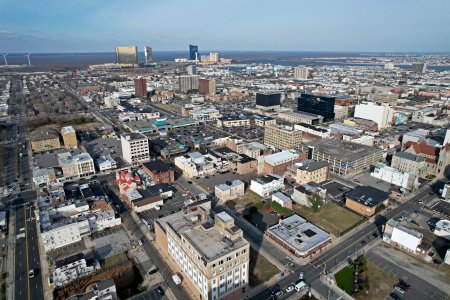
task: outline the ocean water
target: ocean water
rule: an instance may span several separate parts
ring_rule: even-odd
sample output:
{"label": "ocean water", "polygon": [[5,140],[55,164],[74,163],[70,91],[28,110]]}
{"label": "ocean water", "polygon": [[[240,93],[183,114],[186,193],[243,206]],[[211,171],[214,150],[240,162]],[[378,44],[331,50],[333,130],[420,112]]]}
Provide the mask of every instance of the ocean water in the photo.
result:
{"label": "ocean water", "polygon": [[[230,58],[234,59],[237,63],[253,63],[272,64],[288,66],[307,65],[368,66],[367,64],[359,63],[352,63],[347,60],[347,57],[366,57],[372,55],[382,56],[401,55],[399,54],[368,53],[345,52],[304,52],[284,51],[280,52],[276,51],[219,51],[220,57]],[[34,69],[71,69],[84,68],[91,64],[111,63],[115,62],[115,53],[111,52],[109,53],[37,53],[31,55],[31,62]],[[155,62],[166,61],[174,61],[175,58],[188,58],[188,51],[153,51],[153,59]],[[12,53],[7,56],[8,65],[23,65],[29,63],[25,54]],[[437,71],[450,70],[450,66],[429,66],[429,68]],[[403,69],[410,69],[410,65],[396,65]],[[144,61],[144,55],[141,51],[139,54],[139,61]],[[3,57],[0,57],[0,65],[4,64]],[[371,66],[382,66],[382,64],[371,64]],[[209,52],[199,54],[208,56]],[[408,54],[409,57],[413,56],[418,54]],[[324,62],[323,58],[331,58]],[[315,58],[322,60],[314,60]],[[310,58],[307,60],[303,59]]]}

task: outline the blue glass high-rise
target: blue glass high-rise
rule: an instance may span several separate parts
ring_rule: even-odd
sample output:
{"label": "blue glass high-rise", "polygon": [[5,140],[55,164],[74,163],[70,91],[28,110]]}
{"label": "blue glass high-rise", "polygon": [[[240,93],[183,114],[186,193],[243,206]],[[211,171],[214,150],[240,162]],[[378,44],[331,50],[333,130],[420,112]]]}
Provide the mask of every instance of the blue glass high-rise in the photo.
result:
{"label": "blue glass high-rise", "polygon": [[189,59],[192,60],[197,60],[198,58],[198,46],[194,45],[189,45]]}

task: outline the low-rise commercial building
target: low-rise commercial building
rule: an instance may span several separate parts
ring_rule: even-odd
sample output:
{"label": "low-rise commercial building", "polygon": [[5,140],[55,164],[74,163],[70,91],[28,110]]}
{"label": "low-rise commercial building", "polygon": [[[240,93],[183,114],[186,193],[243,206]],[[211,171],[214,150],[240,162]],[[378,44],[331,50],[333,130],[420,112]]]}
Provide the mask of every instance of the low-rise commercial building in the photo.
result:
{"label": "low-rise commercial building", "polygon": [[390,219],[386,223],[383,234],[383,241],[387,243],[398,247],[413,253],[417,253],[419,250],[419,245],[422,244],[423,234],[411,229],[404,226],[394,219]]}
{"label": "low-rise commercial building", "polygon": [[301,124],[296,124],[295,123],[294,128],[310,135],[315,136],[322,138],[330,138],[330,134],[329,130],[304,123],[299,123]]}
{"label": "low-rise commercial building", "polygon": [[158,183],[173,183],[174,181],[174,170],[166,163],[158,159],[156,159],[156,160],[144,163],[142,166],[146,174],[150,177],[153,182]]}
{"label": "low-rise commercial building", "polygon": [[290,123],[297,124],[301,123],[311,125],[317,125],[323,123],[323,116],[305,112],[281,112],[277,115],[279,119]]}
{"label": "low-rise commercial building", "polygon": [[235,199],[244,196],[245,188],[245,186],[243,182],[239,180],[234,180],[231,182],[227,182],[224,184],[216,185],[215,188],[215,195],[217,198],[221,203],[225,203],[226,201]]}
{"label": "low-rise commercial building", "polygon": [[86,260],[84,254],[80,253],[62,259],[55,262],[55,269],[51,274],[50,285],[58,288],[70,283],[71,282],[93,273],[97,270],[95,265],[88,265]]}
{"label": "low-rise commercial building", "polygon": [[215,171],[214,164],[210,161],[205,158],[205,156],[198,152],[192,152],[185,155],[177,157],[174,160],[175,166],[180,169],[183,175],[188,178],[192,178],[197,176],[201,176],[211,174]]}
{"label": "low-rise commercial building", "polygon": [[375,167],[371,175],[376,178],[392,184],[396,186],[401,187],[409,191],[415,190],[418,186],[418,177],[411,173],[406,173],[398,171],[397,170],[382,163],[378,163]]}
{"label": "low-rise commercial building", "polygon": [[110,277],[99,281],[93,284],[92,290],[85,292],[84,294],[71,296],[66,300],[117,300],[119,299],[117,295],[117,289],[113,279]]}
{"label": "low-rise commercial building", "polygon": [[436,236],[441,237],[449,241],[450,241],[450,220],[441,220],[436,223],[435,228],[433,232]]}
{"label": "low-rise commercial building", "polygon": [[250,243],[244,239],[242,230],[234,224],[234,219],[225,212],[216,214],[211,221],[210,214],[210,205],[202,204],[159,219],[155,220],[155,231],[156,241],[161,247],[163,256],[171,257],[167,261],[174,273],[179,272],[190,287],[190,291],[195,293],[194,297],[208,300],[221,299],[231,299],[240,297],[247,287],[249,280],[249,259]]}
{"label": "low-rise commercial building", "polygon": [[284,178],[280,176],[273,174],[268,174],[268,175],[251,180],[250,189],[262,197],[266,197],[268,196],[273,192],[284,188]]}
{"label": "low-rise commercial building", "polygon": [[389,195],[385,192],[371,186],[358,186],[345,194],[345,206],[361,215],[366,217],[370,217],[376,214],[384,206],[385,208],[388,204]]}
{"label": "low-rise commercial building", "polygon": [[322,202],[326,195],[326,189],[323,188],[317,185],[313,182],[309,182],[311,183],[306,183],[294,188],[293,193],[290,198],[295,202],[301,205],[308,207],[313,207],[313,201],[318,201]]}
{"label": "low-rise commercial building", "polygon": [[92,158],[89,153],[81,153],[73,155],[69,152],[66,152],[57,154],[57,158],[59,166],[62,170],[65,180],[68,180],[84,178],[91,176],[95,174],[95,169],[94,162]]}
{"label": "low-rise commercial building", "polygon": [[331,242],[331,235],[313,224],[302,218],[296,214],[281,220],[280,219],[279,224],[271,226],[267,231],[267,235],[282,246],[284,248],[293,254],[298,257],[307,257],[316,253],[319,251]]}

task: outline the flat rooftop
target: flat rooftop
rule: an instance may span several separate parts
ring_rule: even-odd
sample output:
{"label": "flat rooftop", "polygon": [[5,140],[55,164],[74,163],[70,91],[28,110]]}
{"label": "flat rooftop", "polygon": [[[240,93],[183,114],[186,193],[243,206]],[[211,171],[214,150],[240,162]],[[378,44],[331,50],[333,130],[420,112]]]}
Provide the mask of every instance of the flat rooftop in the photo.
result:
{"label": "flat rooftop", "polygon": [[309,251],[315,247],[331,239],[330,234],[304,219],[298,215],[294,214],[268,229],[272,234],[297,251],[301,253],[304,253]]}
{"label": "flat rooftop", "polygon": [[298,158],[298,154],[296,152],[295,154],[289,151],[282,151],[280,152],[265,156],[265,162],[269,163],[269,164],[274,166],[283,163],[289,162]]}
{"label": "flat rooftop", "polygon": [[357,186],[346,194],[346,197],[353,200],[365,205],[365,206],[372,207],[376,206],[382,202],[389,198],[389,195],[385,192],[371,186]]}
{"label": "flat rooftop", "polygon": [[330,139],[323,139],[321,140],[309,142],[305,145],[314,147],[316,151],[339,159],[345,161],[353,161],[361,159],[365,157],[382,151],[381,149],[363,145],[342,141],[338,141]]}

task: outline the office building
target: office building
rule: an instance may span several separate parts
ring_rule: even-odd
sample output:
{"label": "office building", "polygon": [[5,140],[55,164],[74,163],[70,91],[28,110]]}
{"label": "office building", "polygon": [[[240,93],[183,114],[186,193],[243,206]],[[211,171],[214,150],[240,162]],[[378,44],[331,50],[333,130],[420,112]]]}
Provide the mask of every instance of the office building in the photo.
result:
{"label": "office building", "polygon": [[198,46],[194,45],[189,45],[189,59],[191,60],[198,61],[199,59],[199,57]]}
{"label": "office building", "polygon": [[191,91],[198,90],[199,84],[199,76],[197,75],[185,75],[179,77],[179,91],[185,93]]}
{"label": "office building", "polygon": [[394,109],[387,105],[378,105],[372,102],[365,103],[359,104],[355,106],[355,110],[354,117],[364,119],[371,120],[377,123],[378,129],[382,129],[391,126],[393,119]]}
{"label": "office building", "polygon": [[216,92],[216,81],[213,79],[199,79],[199,85],[198,89],[200,94],[205,95],[214,95]]}
{"label": "office building", "polygon": [[275,110],[280,108],[281,102],[281,94],[279,93],[257,93],[256,96],[256,107],[260,109],[267,110]]}
{"label": "office building", "polygon": [[330,163],[330,171],[342,175],[347,176],[360,173],[379,162],[383,160],[383,150],[378,148],[342,141],[338,141],[330,139],[323,139],[321,140],[308,142],[306,146],[302,146],[302,151],[306,151],[308,159],[312,159],[318,161],[324,161]]}
{"label": "office building", "polygon": [[77,148],[78,144],[77,143],[77,138],[75,129],[71,126],[66,126],[61,129],[61,135],[63,139],[64,146],[68,148]]}
{"label": "office building", "polygon": [[152,49],[151,47],[146,46],[145,49],[145,64],[148,65],[152,63],[153,62]]}
{"label": "office building", "polygon": [[61,145],[59,137],[58,131],[52,128],[41,128],[34,131],[30,134],[31,148],[33,152],[40,152],[52,150],[56,149],[61,148]]}
{"label": "office building", "polygon": [[284,248],[295,255],[295,256],[304,258],[317,252],[331,242],[331,235],[327,232],[323,230],[296,214],[284,219],[280,219],[278,224],[271,226],[267,231],[267,235]]}
{"label": "office building", "polygon": [[418,74],[421,74],[426,73],[427,69],[427,64],[425,63],[413,63],[412,66],[412,71]]}
{"label": "office building", "polygon": [[225,211],[212,216],[210,210],[210,202],[185,209],[181,211],[156,220],[154,225],[156,242],[162,249],[162,257],[169,257],[166,261],[175,273],[180,273],[188,287],[189,292],[193,293],[192,297],[196,299],[214,300],[221,299],[238,299],[246,289],[249,281],[249,261],[250,243],[244,239],[242,230],[234,224],[234,219]]}
{"label": "office building", "polygon": [[330,120],[334,119],[335,114],[334,113],[335,97],[329,96],[324,96],[302,93],[298,100],[298,105],[297,109],[301,112],[305,112],[309,113],[323,116],[325,119]]}
{"label": "office building", "polygon": [[144,135],[140,133],[136,133],[127,133],[121,136],[122,155],[125,161],[130,164],[133,165],[143,162],[149,161],[150,159],[148,138]]}
{"label": "office building", "polygon": [[138,63],[138,54],[137,56],[138,51],[136,46],[120,46],[115,48],[116,56],[116,62],[119,64],[126,64],[137,65]]}
{"label": "office building", "polygon": [[298,149],[302,141],[302,132],[293,128],[293,127],[277,125],[270,125],[265,127],[264,134],[264,145],[277,149],[283,150],[287,150]]}
{"label": "office building", "polygon": [[188,75],[197,75],[197,66],[195,65],[191,65],[187,67],[187,69]]}
{"label": "office building", "polygon": [[215,52],[211,52],[209,57],[209,61],[213,63],[215,63],[219,62],[219,53]]}
{"label": "office building", "polygon": [[144,78],[136,78],[138,79],[134,79],[135,91],[135,97],[141,98],[143,97],[147,97],[147,88],[146,79]]}
{"label": "office building", "polygon": [[243,182],[239,180],[234,180],[230,182],[226,182],[225,184],[220,184],[215,186],[215,195],[217,198],[221,203],[225,203],[226,201],[235,199],[244,196],[245,186]]}
{"label": "office building", "polygon": [[83,178],[91,176],[95,174],[95,169],[94,162],[92,158],[89,153],[85,152],[85,153],[74,154],[70,152],[66,152],[57,154],[57,158],[58,164],[61,169],[64,176],[65,180],[70,180]]}
{"label": "office building", "polygon": [[377,213],[382,204],[385,208],[388,204],[389,195],[385,192],[371,186],[358,186],[345,194],[345,206],[361,215],[366,217],[370,217]]}
{"label": "office building", "polygon": [[306,80],[308,79],[308,68],[304,66],[299,66],[294,68],[294,77],[295,79]]}

